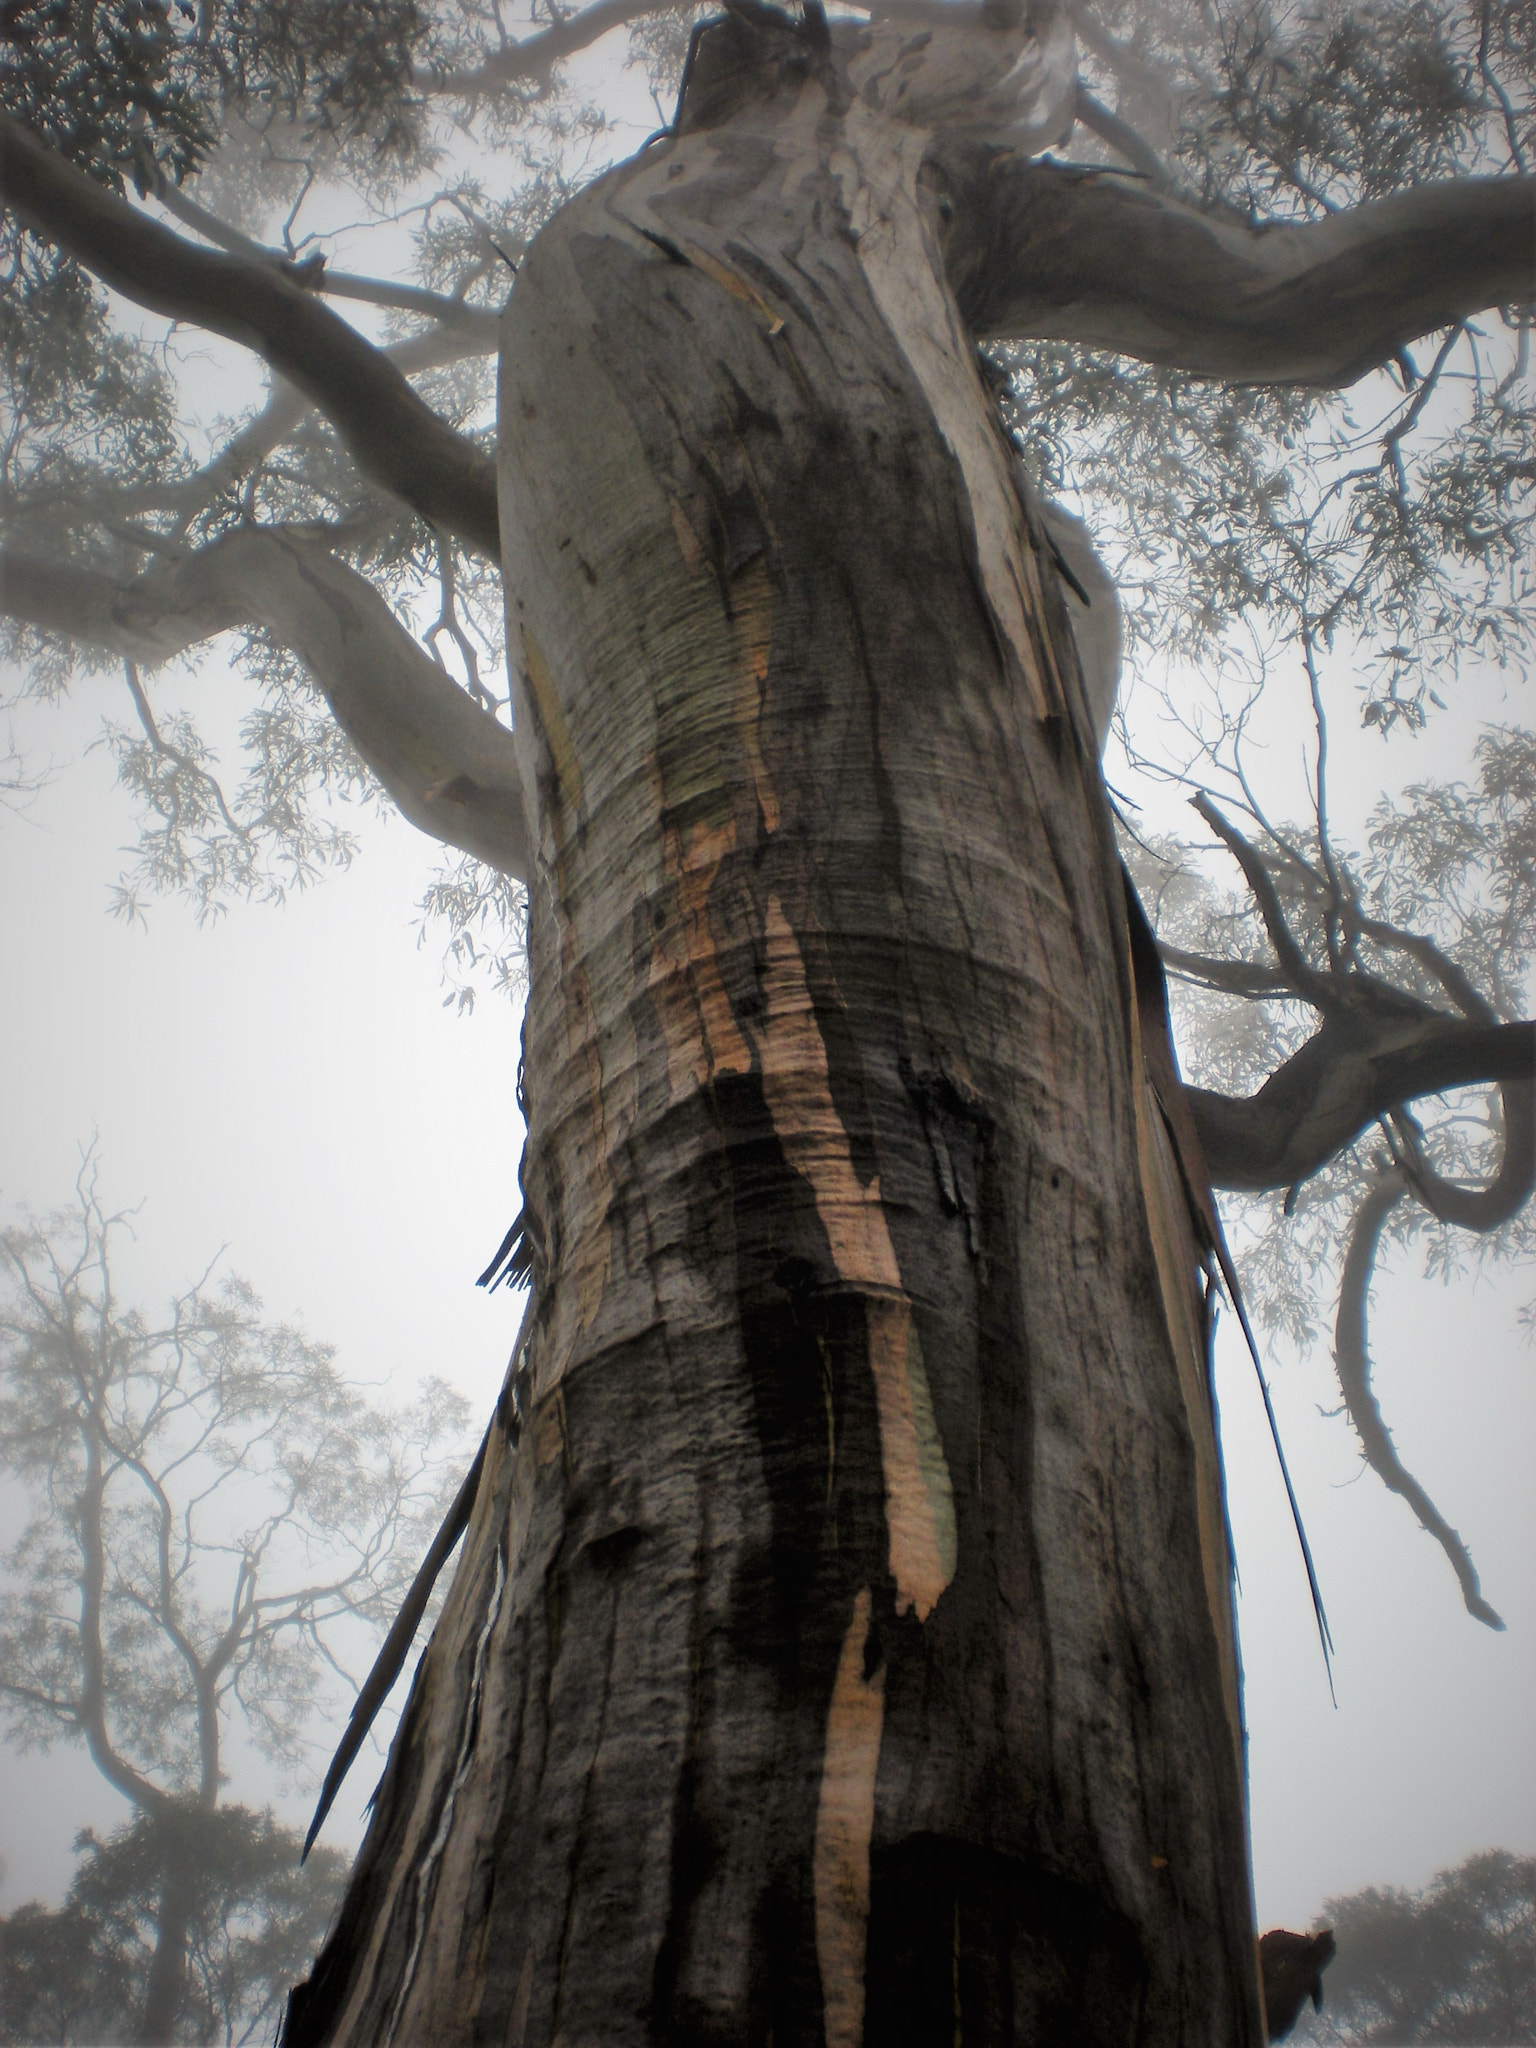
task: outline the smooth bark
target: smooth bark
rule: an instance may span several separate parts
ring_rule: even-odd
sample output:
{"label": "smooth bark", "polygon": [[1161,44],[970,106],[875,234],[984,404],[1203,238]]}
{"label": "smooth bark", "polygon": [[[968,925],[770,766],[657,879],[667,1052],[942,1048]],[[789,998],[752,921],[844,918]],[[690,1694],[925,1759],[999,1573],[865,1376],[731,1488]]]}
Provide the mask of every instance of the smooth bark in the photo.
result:
{"label": "smooth bark", "polygon": [[[963,311],[980,337],[1068,339],[1227,381],[1327,387],[1348,385],[1417,338],[1495,304],[1527,304],[1536,294],[1536,178],[1467,179],[1416,188],[1306,224],[1253,224],[1197,208],[1139,179],[1042,163],[990,161],[980,203],[955,203],[945,258]],[[948,176],[971,199],[980,183],[976,164],[956,155]]]}

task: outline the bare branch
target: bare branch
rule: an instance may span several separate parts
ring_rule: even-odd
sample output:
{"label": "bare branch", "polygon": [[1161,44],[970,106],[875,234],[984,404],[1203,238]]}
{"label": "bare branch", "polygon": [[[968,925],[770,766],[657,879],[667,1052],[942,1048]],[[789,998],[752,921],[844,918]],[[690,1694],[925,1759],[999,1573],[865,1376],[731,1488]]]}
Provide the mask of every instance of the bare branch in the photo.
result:
{"label": "bare branch", "polygon": [[249,527],[127,584],[71,564],[0,552],[0,601],[8,615],[85,644],[109,647],[130,660],[153,665],[231,628],[256,625],[270,632],[303,659],[341,727],[411,824],[521,880],[527,875],[528,849],[513,734],[455,683],[408,634],[370,583],[318,543],[286,530]]}
{"label": "bare branch", "polygon": [[366,477],[483,554],[500,553],[494,463],[424,404],[389,358],[278,266],[195,246],[75,169],[10,117],[0,113],[0,199],[28,225],[52,240],[135,304],[223,335],[253,349],[328,416]]}
{"label": "bare branch", "polygon": [[1388,1170],[1366,1196],[1355,1217],[1342,1275],[1336,1326],[1335,1361],[1347,1411],[1359,1436],[1366,1461],[1389,1489],[1406,1500],[1422,1526],[1442,1547],[1457,1577],[1468,1612],[1494,1630],[1504,1630],[1503,1618],[1481,1597],[1479,1580],[1464,1542],[1439,1513],[1425,1491],[1402,1464],[1373,1392],[1367,1334],[1367,1314],[1371,1280],[1382,1230],[1393,1208],[1407,1191],[1408,1182],[1395,1170]]}
{"label": "bare branch", "polygon": [[1227,847],[1240,866],[1252,892],[1282,975],[1296,995],[1324,1010],[1338,1001],[1331,978],[1310,966],[1290,930],[1269,870],[1260,854],[1215,807],[1203,791],[1190,801],[1194,810]]}
{"label": "bare branch", "polygon": [[1167,189],[1170,182],[1161,159],[1149,143],[1127,122],[1100,101],[1079,82],[1074,105],[1075,118],[1113,149],[1142,177],[1156,189]]}
{"label": "bare branch", "polygon": [[940,152],[958,195],[945,249],[946,268],[964,312],[981,339],[1067,339],[1233,382],[1333,387],[1349,384],[1414,340],[1492,306],[1525,303],[1536,297],[1536,178],[1465,179],[1425,185],[1309,223],[1252,225],[1184,202],[1142,180],[1037,162],[1008,162],[953,146]]}
{"label": "bare branch", "polygon": [[154,196],[168,212],[218,247],[253,262],[265,263],[311,290],[417,314],[474,336],[489,351],[497,346],[500,316],[497,311],[429,290],[332,270],[317,254],[297,261],[281,250],[267,249],[194,200],[189,193],[162,176],[155,184]]}
{"label": "bare branch", "polygon": [[1536,1075],[1536,1022],[1482,1025],[1457,1022],[1424,1007],[1417,1023],[1403,1010],[1379,1013],[1363,1002],[1326,1017],[1318,1031],[1250,1098],[1231,1098],[1198,1087],[1187,1090],[1192,1113],[1215,1186],[1254,1192],[1289,1186],[1310,1176],[1379,1117],[1418,1097],[1481,1083],[1527,1083]]}

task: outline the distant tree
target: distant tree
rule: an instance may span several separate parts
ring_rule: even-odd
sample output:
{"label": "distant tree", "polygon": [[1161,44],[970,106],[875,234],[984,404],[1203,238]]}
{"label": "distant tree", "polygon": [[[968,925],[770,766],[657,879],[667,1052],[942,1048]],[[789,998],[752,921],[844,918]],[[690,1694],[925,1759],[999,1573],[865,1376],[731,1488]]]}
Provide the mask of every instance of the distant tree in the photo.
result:
{"label": "distant tree", "polygon": [[1323,1917],[1336,1930],[1337,1960],[1329,1971],[1323,2011],[1304,2018],[1293,2039],[1348,2048],[1370,2044],[1460,2043],[1483,2048],[1519,2048],[1536,2041],[1536,1859],[1492,1849],[1472,1856],[1419,1892],[1371,1888],[1327,1902]]}
{"label": "distant tree", "polygon": [[269,2039],[288,1987],[321,1940],[345,1877],[348,1859],[336,1849],[317,1848],[301,1868],[297,1833],[242,1805],[207,1809],[187,1801],[159,1815],[140,1813],[104,1840],[87,1830],[76,1841],[82,1861],[61,1908],[27,1904],[0,1925],[0,2042],[7,2044],[87,2044],[128,2040],[140,2024],[157,1946],[163,1870],[174,1859],[186,1871],[194,1902],[187,1930],[185,1987],[174,2036],[180,2042],[243,2044]]}
{"label": "distant tree", "polygon": [[[34,1513],[5,1561],[8,1582],[0,1599],[0,1715],[23,1745],[83,1742],[101,1775],[135,1810],[129,1826],[89,1851],[62,1915],[14,1919],[8,1937],[89,2006],[131,1992],[136,2041],[198,2040],[208,2011],[232,2012],[229,1969],[251,1990],[254,1951],[273,1943],[294,1964],[302,1953],[283,1932],[294,1909],[312,1934],[315,1891],[301,1888],[287,1904],[273,1864],[294,1845],[255,1815],[217,1811],[228,1780],[227,1736],[233,1719],[266,1755],[291,1770],[304,1767],[316,1708],[347,1685],[346,1665],[391,1618],[443,1511],[445,1477],[465,1419],[465,1403],[442,1382],[430,1379],[410,1404],[386,1410],[340,1377],[330,1350],[291,1325],[267,1322],[249,1284],[209,1269],[156,1320],[118,1297],[112,1261],[128,1218],[105,1211],[88,1154],[72,1210],[0,1231],[0,1464],[26,1487]],[[53,1946],[84,1942],[89,1967],[61,1974],[46,1963]]]}

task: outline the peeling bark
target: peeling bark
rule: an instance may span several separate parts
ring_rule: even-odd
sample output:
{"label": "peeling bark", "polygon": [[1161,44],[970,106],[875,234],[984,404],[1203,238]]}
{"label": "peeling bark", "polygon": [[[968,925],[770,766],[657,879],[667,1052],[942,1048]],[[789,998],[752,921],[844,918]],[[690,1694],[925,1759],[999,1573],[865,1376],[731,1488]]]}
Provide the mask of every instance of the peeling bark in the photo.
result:
{"label": "peeling bark", "polygon": [[514,1374],[522,1430],[494,1436],[453,1594],[418,1676],[340,1925],[287,2021],[287,2048],[314,2042],[1026,2042],[1258,2044],[1263,2037],[1246,1861],[1230,1584],[1191,1223],[1146,1095],[1120,884],[1070,626],[1043,535],[1030,524],[936,255],[917,141],[909,150],[811,80],[647,153],[567,206],[524,263],[503,346],[502,520],[532,852],[525,1174],[535,1307]]}

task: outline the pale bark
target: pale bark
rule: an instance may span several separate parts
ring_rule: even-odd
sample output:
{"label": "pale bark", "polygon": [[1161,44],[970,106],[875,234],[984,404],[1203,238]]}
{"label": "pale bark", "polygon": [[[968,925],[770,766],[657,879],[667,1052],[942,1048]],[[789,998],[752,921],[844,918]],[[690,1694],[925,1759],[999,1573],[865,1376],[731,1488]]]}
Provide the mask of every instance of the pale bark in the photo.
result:
{"label": "pale bark", "polygon": [[156,665],[226,630],[243,626],[263,627],[302,659],[338,722],[406,818],[419,829],[521,880],[527,873],[528,849],[516,752],[511,733],[474,701],[411,638],[370,583],[318,543],[297,533],[251,526],[128,583],[70,564],[0,552],[0,605],[10,616],[144,664]]}

